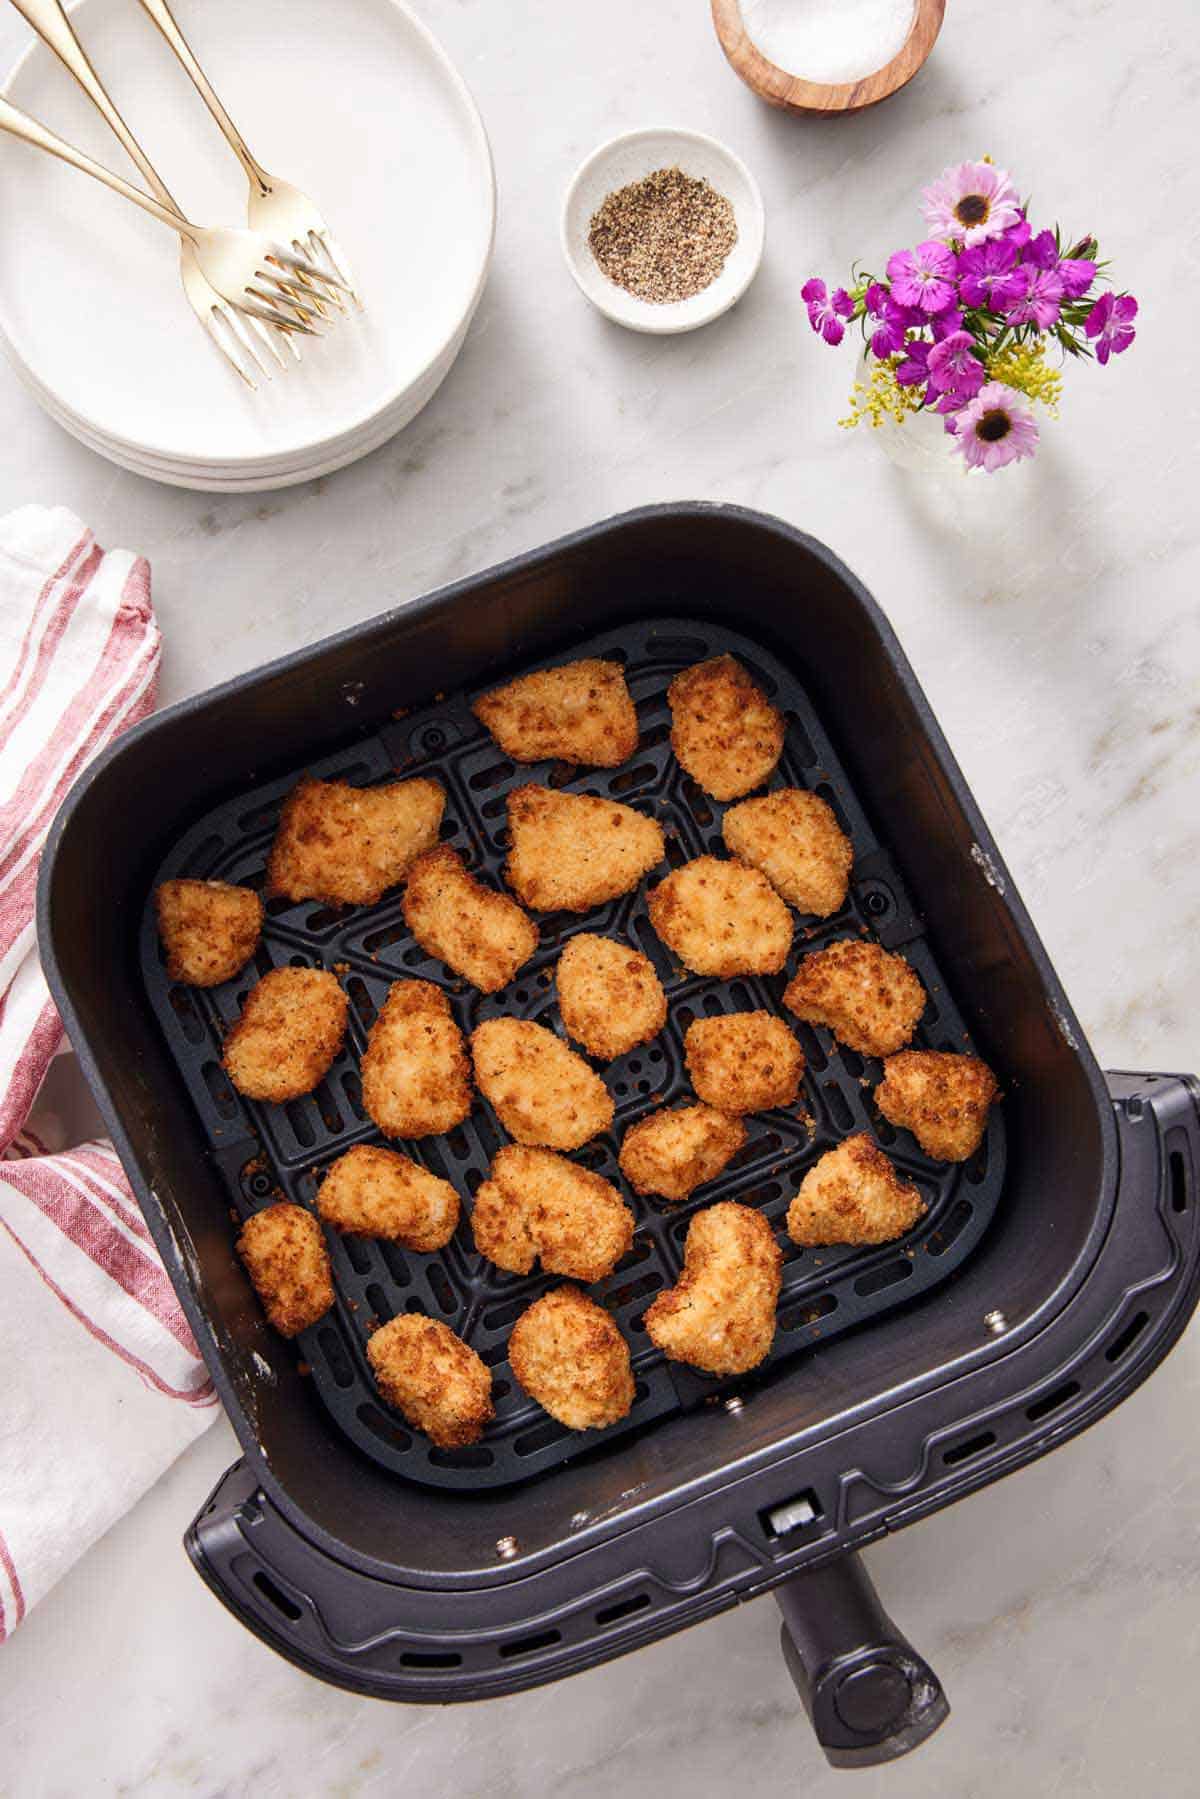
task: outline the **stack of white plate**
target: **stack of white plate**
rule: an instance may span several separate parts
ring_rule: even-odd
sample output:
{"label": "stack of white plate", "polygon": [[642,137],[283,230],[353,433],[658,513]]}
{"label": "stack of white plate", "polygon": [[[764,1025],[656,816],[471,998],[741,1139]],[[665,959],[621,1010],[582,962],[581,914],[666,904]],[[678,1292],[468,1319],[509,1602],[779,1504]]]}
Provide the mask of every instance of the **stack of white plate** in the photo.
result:
{"label": "stack of white plate", "polygon": [[[482,291],[490,261],[495,217],[494,177],[486,135],[471,97],[441,48],[409,11],[389,0],[179,0],[175,15],[260,163],[313,196],[352,263],[366,309],[337,320],[320,341],[304,340],[301,361],[250,391],[231,371],[191,312],[179,282],[177,241],[163,226],[75,170],[6,136],[0,138],[0,342],[21,378],[50,416],[81,441],[122,467],[167,483],[216,491],[257,491],[302,482],[343,466],[384,443],[426,404],[455,360]],[[78,34],[122,113],[188,216],[205,225],[245,223],[246,179],[179,64],[140,8],[125,0],[83,0],[72,15]],[[5,89],[10,99],[99,160],[135,181],[118,141],[55,57],[39,41],[18,64]]]}

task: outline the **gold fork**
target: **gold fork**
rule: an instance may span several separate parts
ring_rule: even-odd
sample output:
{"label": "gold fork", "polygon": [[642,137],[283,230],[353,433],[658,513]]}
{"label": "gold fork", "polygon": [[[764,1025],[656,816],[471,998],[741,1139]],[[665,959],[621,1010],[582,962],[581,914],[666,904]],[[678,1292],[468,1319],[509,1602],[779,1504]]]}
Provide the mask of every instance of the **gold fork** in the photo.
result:
{"label": "gold fork", "polygon": [[348,261],[312,200],[299,189],[264,170],[252,154],[210,83],[173,16],[166,0],[140,0],[140,4],[162,33],[187,72],[243,168],[249,183],[247,214],[250,226],[289,246],[300,256],[325,255],[341,286],[362,309]]}
{"label": "gold fork", "polygon": [[330,284],[331,277],[304,258],[266,238],[262,233],[245,229],[200,227],[83,153],[0,96],[0,129],[53,155],[104,184],[176,232],[193,247],[200,273],[219,297],[240,314],[286,332],[296,331],[316,336],[311,323],[318,314],[318,304],[301,283],[312,278]]}
{"label": "gold fork", "polygon": [[[298,328],[286,323],[271,326],[241,309],[233,309],[207,279],[200,267],[195,243],[188,236],[180,236],[180,272],[185,294],[199,321],[240,378],[253,389],[256,385],[251,370],[270,379],[269,358],[282,368],[287,366],[278,344],[284,342],[295,358],[299,359]],[[182,218],[180,207],[128,127],[97,74],[73,29],[60,0],[11,0],[15,7],[64,65],[103,116],[156,198],[172,213]]]}

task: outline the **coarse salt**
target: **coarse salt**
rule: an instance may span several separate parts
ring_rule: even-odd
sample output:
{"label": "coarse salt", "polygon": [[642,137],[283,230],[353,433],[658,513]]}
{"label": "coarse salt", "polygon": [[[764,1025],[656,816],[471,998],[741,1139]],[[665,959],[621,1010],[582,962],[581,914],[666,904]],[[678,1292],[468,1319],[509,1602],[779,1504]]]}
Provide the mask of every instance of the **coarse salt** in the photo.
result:
{"label": "coarse salt", "polygon": [[746,32],[764,57],[786,72],[819,83],[853,82],[876,72],[901,51],[912,27],[915,0],[743,0],[742,11]]}

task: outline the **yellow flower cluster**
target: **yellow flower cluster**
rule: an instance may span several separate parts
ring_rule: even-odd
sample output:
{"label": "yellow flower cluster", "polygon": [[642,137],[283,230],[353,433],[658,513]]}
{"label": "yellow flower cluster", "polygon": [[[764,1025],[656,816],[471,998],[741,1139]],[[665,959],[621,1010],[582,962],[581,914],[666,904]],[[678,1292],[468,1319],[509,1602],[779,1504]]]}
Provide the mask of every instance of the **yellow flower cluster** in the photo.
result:
{"label": "yellow flower cluster", "polygon": [[869,379],[855,381],[850,395],[848,416],[838,421],[841,428],[852,429],[867,420],[873,428],[880,428],[887,420],[901,425],[909,413],[919,410],[921,401],[920,388],[900,387],[895,380],[895,372],[903,358],[897,356],[874,362]]}
{"label": "yellow flower cluster", "polygon": [[1062,389],[1062,371],[1046,364],[1046,347],[1043,341],[1011,345],[989,360],[987,372],[989,380],[1001,382],[1023,393],[1029,398],[1045,406],[1051,417],[1057,418]]}

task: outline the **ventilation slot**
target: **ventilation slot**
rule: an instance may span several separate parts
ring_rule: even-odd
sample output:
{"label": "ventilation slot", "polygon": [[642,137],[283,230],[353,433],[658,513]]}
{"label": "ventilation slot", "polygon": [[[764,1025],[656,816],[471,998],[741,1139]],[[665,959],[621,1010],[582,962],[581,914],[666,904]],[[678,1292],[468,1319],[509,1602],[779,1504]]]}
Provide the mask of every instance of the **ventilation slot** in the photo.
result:
{"label": "ventilation slot", "polygon": [[688,662],[703,659],[707,651],[707,645],[701,640],[683,635],[662,635],[653,632],[648,639],[647,646],[648,652],[657,658],[674,661]]}
{"label": "ventilation slot", "polygon": [[645,1609],[651,1604],[651,1596],[646,1593],[639,1593],[601,1609],[594,1614],[594,1625],[602,1628],[620,1621]]}
{"label": "ventilation slot", "polygon": [[814,1325],[837,1309],[838,1302],[835,1296],[825,1293],[791,1308],[783,1308],[778,1315],[778,1324],[781,1329],[788,1331]]}
{"label": "ventilation slot", "polygon": [[959,1200],[938,1228],[927,1240],[925,1246],[927,1253],[936,1257],[945,1253],[956,1240],[972,1216],[974,1210],[966,1200]]}
{"label": "ventilation slot", "polygon": [[219,1064],[214,1061],[207,1061],[202,1068],[202,1076],[217,1113],[226,1120],[236,1116],[238,1108],[231,1085]]}
{"label": "ventilation slot", "polygon": [[789,752],[802,769],[815,766],[817,759],[815,750],[803,726],[795,713],[789,712],[787,716],[787,740]]}
{"label": "ventilation slot", "polygon": [[568,1434],[565,1427],[553,1420],[549,1420],[516,1438],[513,1445],[515,1453],[520,1456],[530,1456],[559,1441]]}
{"label": "ventilation slot", "polygon": [[1171,1205],[1174,1212],[1180,1214],[1187,1210],[1189,1194],[1189,1169],[1182,1151],[1174,1150],[1169,1153],[1168,1164]]}
{"label": "ventilation slot", "polygon": [[1081,1392],[1080,1384],[1076,1381],[1071,1381],[1047,1394],[1026,1408],[1026,1417],[1030,1423],[1037,1423],[1067,1403]]}
{"label": "ventilation slot", "polygon": [[297,1142],[304,1148],[311,1147],[315,1141],[315,1134],[307,1114],[307,1106],[302,1102],[289,1102],[285,1108],[287,1117]]}
{"label": "ventilation slot", "polygon": [[862,1297],[872,1295],[909,1278],[913,1272],[913,1263],[906,1257],[895,1259],[859,1277],[854,1283],[855,1293]]}
{"label": "ventilation slot", "polygon": [[361,1081],[357,1073],[349,1072],[342,1077],[342,1086],[344,1095],[351,1112],[359,1119],[365,1118],[365,1109],[362,1102],[362,1088]]}
{"label": "ventilation slot", "polygon": [[373,1259],[370,1245],[364,1238],[347,1233],[341,1239],[341,1248],[356,1273],[361,1276],[370,1272],[373,1264]]}
{"label": "ventilation slot", "polygon": [[260,1570],[253,1575],[253,1585],[279,1613],[293,1623],[297,1622],[303,1617],[302,1609],[282,1591],[266,1573]]}
{"label": "ventilation slot", "polygon": [[966,1180],[974,1185],[982,1184],[986,1177],[989,1157],[987,1137],[985,1137],[967,1163],[964,1170]]}
{"label": "ventilation slot", "polygon": [[956,1466],[982,1453],[996,1443],[996,1436],[994,1432],[984,1431],[959,1443],[943,1452],[942,1459],[945,1466]]}
{"label": "ventilation slot", "polygon": [[609,784],[613,792],[623,794],[640,785],[646,784],[656,777],[657,771],[653,763],[643,763],[634,768],[615,777]]}
{"label": "ventilation slot", "polygon": [[355,974],[346,983],[347,992],[355,1011],[364,1024],[369,1026],[376,1018],[376,1008],[364,981]]}
{"label": "ventilation slot", "polygon": [[343,1121],[327,1085],[322,1083],[313,1096],[326,1130],[334,1136],[342,1130]]}
{"label": "ventilation slot", "polygon": [[711,806],[701,789],[691,779],[685,779],[682,789],[685,801],[693,817],[703,828],[712,824],[714,816]]}
{"label": "ventilation slot", "polygon": [[554,1628],[550,1630],[511,1640],[500,1645],[499,1654],[504,1660],[532,1654],[540,1650],[554,1646],[562,1641],[562,1633]]}
{"label": "ventilation slot", "polygon": [[849,1131],[853,1126],[854,1118],[847,1100],[838,1087],[832,1082],[827,1082],[823,1088],[831,1117],[837,1126],[844,1131]]}
{"label": "ventilation slot", "polygon": [[357,1408],[357,1417],[380,1441],[389,1446],[405,1449],[409,1448],[413,1440],[410,1434],[388,1417],[377,1407],[365,1402]]}
{"label": "ventilation slot", "polygon": [[332,1327],[327,1326],[318,1333],[318,1342],[337,1385],[344,1389],[353,1385],[355,1380],[354,1368],[338,1332]]}
{"label": "ventilation slot", "polygon": [[483,1469],[491,1467],[495,1460],[494,1452],[483,1444],[455,1449],[430,1449],[428,1458],[435,1466],[464,1469]]}
{"label": "ventilation slot", "polygon": [[183,871],[189,877],[202,878],[206,875],[223,846],[222,838],[217,835],[210,835],[188,853]]}
{"label": "ventilation slot", "polygon": [[815,791],[829,806],[842,830],[847,836],[851,835],[850,827],[839,800],[832,787],[825,783],[820,783]]}
{"label": "ventilation slot", "polygon": [[204,1039],[204,1031],[203,1025],[197,1014],[190,994],[184,989],[176,987],[169,991],[169,1001],[189,1042],[196,1043]]}
{"label": "ventilation slot", "polygon": [[338,922],[341,915],[338,910],[330,908],[323,908],[309,915],[305,921],[305,929],[310,932],[317,933],[323,932]]}
{"label": "ventilation slot", "polygon": [[1116,1363],[1127,1353],[1142,1332],[1149,1320],[1147,1313],[1143,1311],[1136,1314],[1114,1339],[1105,1351],[1105,1358],[1110,1363]]}
{"label": "ventilation slot", "polygon": [[841,1060],[844,1068],[856,1079],[862,1076],[865,1065],[861,1055],[843,1045],[840,1051]]}
{"label": "ventilation slot", "polygon": [[411,1274],[405,1257],[398,1245],[380,1240],[379,1250],[389,1274],[397,1285],[406,1287],[411,1284]]}
{"label": "ventilation slot", "polygon": [[428,1283],[442,1310],[448,1314],[453,1313],[457,1307],[457,1299],[454,1289],[439,1263],[433,1262],[426,1269]]}
{"label": "ventilation slot", "polygon": [[371,1283],[365,1289],[365,1297],[370,1307],[375,1320],[380,1325],[388,1323],[393,1316],[393,1309],[383,1288],[376,1283]]}
{"label": "ventilation slot", "polygon": [[455,1652],[427,1652],[405,1651],[400,1655],[400,1665],[407,1668],[435,1670],[456,1668],[462,1664],[462,1656]]}
{"label": "ventilation slot", "polygon": [[624,1307],[632,1302],[660,1289],[662,1285],[662,1277],[656,1272],[647,1274],[633,1281],[624,1283],[613,1292],[605,1296],[603,1302],[607,1308],[614,1311]]}
{"label": "ventilation slot", "polygon": [[514,774],[515,766],[506,760],[490,764],[474,773],[469,779],[468,784],[473,791],[487,790],[497,785]]}

